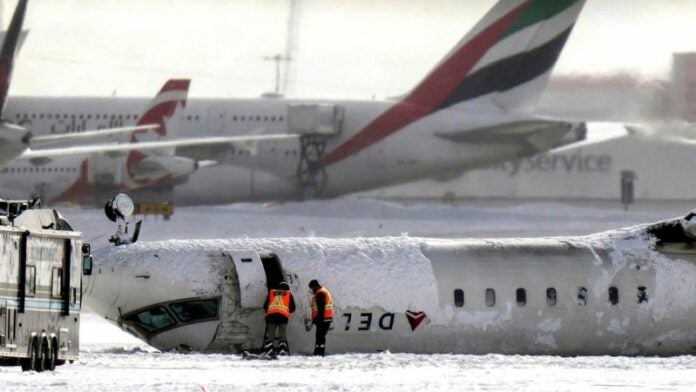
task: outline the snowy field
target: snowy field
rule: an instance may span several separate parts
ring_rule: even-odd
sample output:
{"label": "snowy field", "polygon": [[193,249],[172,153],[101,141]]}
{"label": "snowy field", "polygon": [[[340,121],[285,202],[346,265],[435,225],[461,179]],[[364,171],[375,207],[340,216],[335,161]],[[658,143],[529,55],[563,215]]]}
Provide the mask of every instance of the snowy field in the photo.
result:
{"label": "snowy field", "polygon": [[[274,361],[247,361],[236,355],[216,355],[160,353],[90,313],[84,313],[81,325],[81,358],[76,363],[60,367],[54,372],[22,373],[18,367],[0,368],[0,383],[3,391],[275,391],[367,391],[396,390],[584,391],[588,390],[689,391],[696,389],[696,356],[666,358],[513,356],[421,355],[383,353],[338,355],[322,358],[295,356]],[[401,203],[348,198],[339,200],[274,205],[240,204],[216,207],[178,208],[170,221],[150,218],[145,221],[141,239],[194,238],[313,236],[329,237],[402,235],[456,237],[493,237],[585,234],[683,215],[696,206],[684,203],[638,204],[626,213],[617,203],[586,204],[474,202],[446,205],[434,203]],[[62,212],[76,229],[83,231],[94,247],[106,246],[106,239],[116,228],[103,217],[102,211],[64,208]]]}

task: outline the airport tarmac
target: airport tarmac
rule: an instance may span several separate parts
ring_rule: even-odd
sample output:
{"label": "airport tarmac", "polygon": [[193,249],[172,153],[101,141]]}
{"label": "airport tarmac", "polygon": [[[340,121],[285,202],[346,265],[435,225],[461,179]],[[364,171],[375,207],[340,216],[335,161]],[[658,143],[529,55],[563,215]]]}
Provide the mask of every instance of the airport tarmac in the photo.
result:
{"label": "airport tarmac", "polygon": [[[623,389],[681,391],[692,390],[696,385],[696,357],[689,356],[668,358],[515,356],[419,355],[386,353],[337,355],[324,358],[294,356],[276,361],[246,361],[235,355],[160,353],[102,320],[97,315],[85,312],[81,326],[81,357],[78,362],[58,368],[56,372],[22,373],[18,367],[0,368],[0,381],[6,390],[117,391],[143,390],[154,391],[290,390],[303,391],[451,390],[602,391]],[[686,214],[696,203],[638,203],[625,212],[618,202],[587,203],[538,201],[531,203],[496,201],[460,201],[455,204],[409,201],[385,201],[351,197],[336,200],[278,204],[237,204],[215,207],[178,207],[170,220],[148,217],[144,223],[141,240],[187,238],[321,236],[332,237],[401,235],[459,237],[563,235],[583,234],[655,221]],[[115,229],[115,225],[105,219],[101,210],[62,208],[62,212],[77,229],[83,231],[95,247],[108,246],[106,239]]]}

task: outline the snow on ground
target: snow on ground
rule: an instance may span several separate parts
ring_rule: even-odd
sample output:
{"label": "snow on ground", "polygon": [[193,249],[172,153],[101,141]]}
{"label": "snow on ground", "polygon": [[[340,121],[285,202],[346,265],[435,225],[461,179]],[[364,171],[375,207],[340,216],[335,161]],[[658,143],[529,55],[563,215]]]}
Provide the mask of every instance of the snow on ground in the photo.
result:
{"label": "snow on ground", "polygon": [[[295,356],[274,361],[246,361],[235,355],[160,353],[91,313],[84,312],[81,325],[81,358],[76,363],[59,367],[56,372],[22,373],[18,367],[0,368],[0,386],[6,391],[250,391],[283,390],[304,391],[461,390],[584,391],[588,390],[689,391],[696,387],[696,357],[653,358],[649,357],[580,357],[518,356],[418,355],[385,353],[336,355],[323,358]],[[176,238],[211,238],[307,236],[337,237],[394,235],[460,237],[490,237],[584,234],[684,215],[696,205],[669,203],[638,204],[626,213],[616,202],[595,204],[471,202],[451,205],[431,203],[401,203],[348,198],[338,200],[274,205],[236,204],[226,206],[178,208],[169,222],[150,218],[144,223],[142,240],[158,240]],[[102,211],[64,208],[62,212],[75,228],[82,231],[95,247],[106,246],[106,239],[116,226],[104,218]]]}

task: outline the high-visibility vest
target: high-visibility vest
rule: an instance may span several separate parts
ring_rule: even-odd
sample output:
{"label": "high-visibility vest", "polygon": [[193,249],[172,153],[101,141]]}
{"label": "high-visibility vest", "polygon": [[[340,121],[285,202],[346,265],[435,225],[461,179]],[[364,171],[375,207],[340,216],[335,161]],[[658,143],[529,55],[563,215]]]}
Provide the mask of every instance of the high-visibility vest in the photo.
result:
{"label": "high-visibility vest", "polygon": [[284,316],[289,319],[290,317],[290,301],[291,295],[290,291],[280,290],[274,290],[269,291],[269,303],[267,311],[267,315],[276,314],[280,314]]}
{"label": "high-visibility vest", "polygon": [[312,319],[316,319],[318,316],[318,308],[316,300],[317,295],[323,294],[325,298],[324,320],[332,320],[333,316],[333,305],[331,295],[328,290],[322,287],[315,293],[312,299],[312,311],[311,315]]}

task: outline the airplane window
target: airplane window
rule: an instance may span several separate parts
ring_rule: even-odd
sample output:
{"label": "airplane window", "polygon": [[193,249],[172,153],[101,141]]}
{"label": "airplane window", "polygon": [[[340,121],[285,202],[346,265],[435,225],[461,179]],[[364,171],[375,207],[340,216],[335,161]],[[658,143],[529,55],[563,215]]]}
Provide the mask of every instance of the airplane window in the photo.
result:
{"label": "airplane window", "polygon": [[125,318],[125,320],[133,323],[148,332],[154,332],[171,326],[177,323],[174,320],[164,307],[159,306],[136,313]]}
{"label": "airplane window", "polygon": [[455,289],[454,292],[454,303],[456,307],[462,307],[464,304],[464,291],[461,289]]}
{"label": "airplane window", "polygon": [[199,115],[195,115],[194,119],[197,120],[199,120]]}
{"label": "airplane window", "polygon": [[585,287],[581,287],[579,288],[578,289],[577,300],[578,304],[582,306],[586,306],[587,304],[587,290]]}
{"label": "airplane window", "polygon": [[39,117],[41,119],[43,119],[44,115],[42,114],[40,114]]}
{"label": "airplane window", "polygon": [[638,303],[646,303],[648,302],[648,298],[647,291],[645,286],[639,286],[638,289],[638,295],[637,293],[638,299]]}
{"label": "airplane window", "polygon": [[81,113],[79,116],[79,119],[83,119],[84,117],[83,113],[82,115]]}
{"label": "airplane window", "polygon": [[611,286],[613,287],[609,287],[609,291],[608,292],[609,296],[609,300],[612,305],[617,305],[619,301],[619,292],[617,287]]}
{"label": "airplane window", "polygon": [[547,288],[546,293],[547,306],[555,306],[557,302],[557,293],[555,288],[551,287],[552,288]]}
{"label": "airplane window", "polygon": [[268,121],[268,116],[264,116],[263,119],[263,121]]}
{"label": "airplane window", "polygon": [[237,116],[235,116],[237,115],[233,116],[233,119],[232,117],[233,121],[237,121]]}
{"label": "airplane window", "polygon": [[523,288],[518,288],[516,291],[516,299],[518,306],[525,306],[526,304],[526,290]]}
{"label": "airplane window", "polygon": [[256,121],[260,121],[261,120],[261,116],[256,116]]}
{"label": "airplane window", "polygon": [[276,121],[276,117],[275,116],[271,116],[271,121],[274,122]]}
{"label": "airplane window", "polygon": [[205,319],[216,318],[218,314],[218,299],[214,298],[212,299],[198,300],[176,303],[171,304],[170,307],[180,321],[185,322],[196,320]]}
{"label": "airplane window", "polygon": [[240,119],[241,121],[245,121],[245,116],[241,116]]}
{"label": "airplane window", "polygon": [[15,114],[15,118],[17,119],[20,118],[20,114]]}
{"label": "airplane window", "polygon": [[283,121],[284,117],[282,116],[280,116],[279,119],[279,121]]}
{"label": "airplane window", "polygon": [[34,119],[36,118],[36,114],[31,114],[31,118]]}
{"label": "airplane window", "polygon": [[495,306],[496,300],[495,290],[490,288],[487,288],[485,292],[485,301],[487,306],[491,307]]}
{"label": "airplane window", "polygon": [[50,119],[52,119],[52,114],[47,114],[47,118]]}

